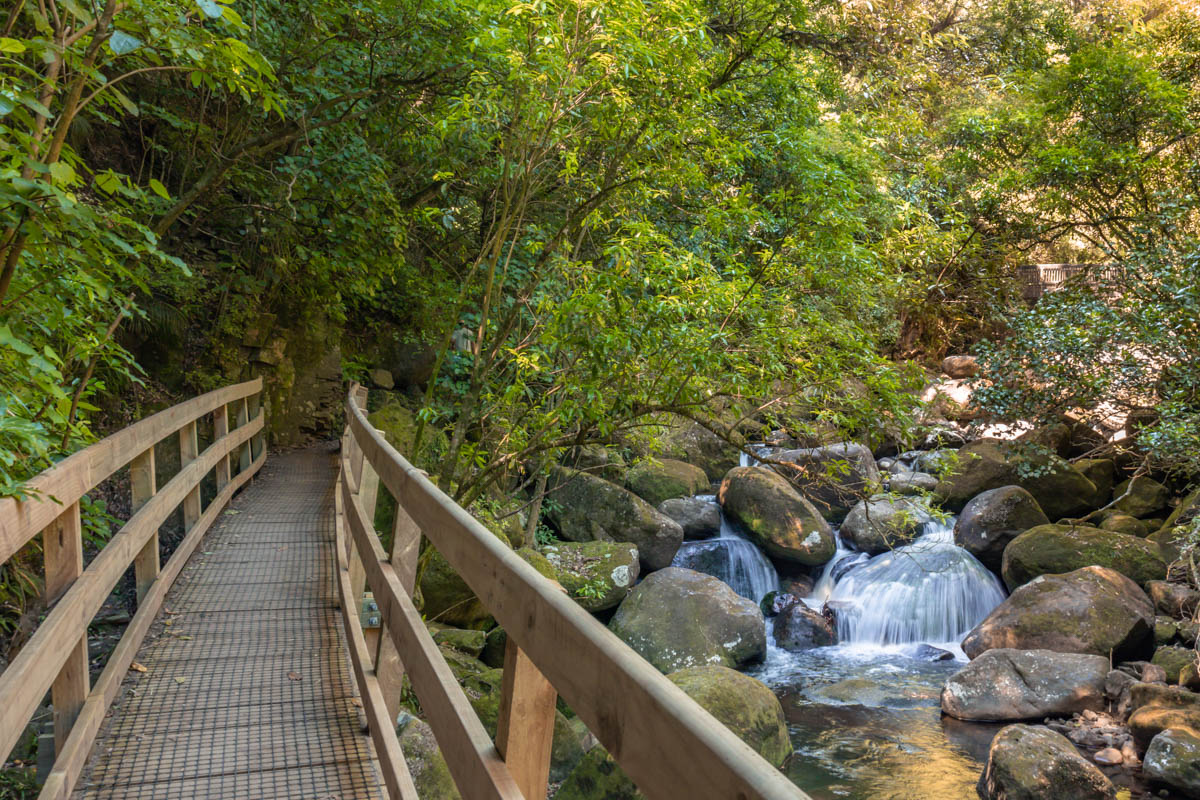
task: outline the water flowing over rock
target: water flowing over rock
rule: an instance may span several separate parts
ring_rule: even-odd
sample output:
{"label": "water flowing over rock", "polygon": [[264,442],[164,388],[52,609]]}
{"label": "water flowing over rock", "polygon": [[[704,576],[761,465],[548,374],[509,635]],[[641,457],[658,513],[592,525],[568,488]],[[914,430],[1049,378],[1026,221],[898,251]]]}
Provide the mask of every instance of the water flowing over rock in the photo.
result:
{"label": "water flowing over rock", "polygon": [[829,596],[830,601],[838,603],[837,625],[839,641],[856,643],[895,644],[918,642],[956,642],[1004,599],[1003,590],[995,576],[966,551],[954,544],[952,528],[945,523],[932,523],[932,530],[912,544],[871,558],[869,562],[848,572],[834,587]]}
{"label": "water flowing over rock", "polygon": [[744,530],[752,540],[774,558],[810,566],[823,565],[834,555],[836,548],[831,528],[812,505],[783,478],[771,470],[759,467],[738,467],[729,471],[722,482],[718,496],[724,512]]}
{"label": "water flowing over rock", "polygon": [[986,491],[971,499],[960,514],[954,530],[955,541],[996,573],[1000,572],[1004,550],[1008,543],[1025,531],[1051,522],[1031,494],[1020,486],[1007,486]]}
{"label": "water flowing over rock", "polygon": [[1100,711],[1105,708],[1105,685],[1110,666],[1107,657],[1082,654],[1068,654],[1045,650],[994,649],[983,653],[948,680],[942,694],[942,710],[948,715],[965,720],[991,721],[1037,719],[1049,716],[1066,716],[1086,710]]}
{"label": "water flowing over rock", "polygon": [[631,542],[637,547],[642,566],[646,570],[660,569],[669,565],[683,538],[683,530],[677,523],[661,514],[651,505],[624,488],[587,473],[563,468],[554,468],[551,481],[555,502],[547,514],[564,539],[580,542],[592,541]]}
{"label": "water flowing over rock", "polygon": [[1042,726],[1012,725],[1003,729],[992,742],[986,767],[979,781],[978,795],[986,800],[1116,800],[1116,788],[1100,770],[1081,756],[1066,737]]}
{"label": "water flowing over rock", "polygon": [[1049,524],[1030,529],[1015,538],[1005,549],[1002,561],[1002,574],[1009,589],[1013,590],[1040,575],[1066,573],[1086,566],[1097,565],[1117,571],[1142,586],[1166,576],[1166,564],[1155,545],[1140,538],[1083,525],[1065,525]]}
{"label": "water flowing over rock", "polygon": [[896,499],[883,495],[877,495],[855,504],[840,527],[841,536],[860,551],[874,555],[910,544],[920,535],[932,520],[932,516],[926,504],[918,500]]}
{"label": "water flowing over rock", "polygon": [[968,658],[975,658],[987,650],[999,648],[1040,649],[1108,656],[1112,652],[1118,660],[1148,655],[1153,643],[1154,609],[1149,599],[1137,584],[1114,570],[1090,565],[1066,574],[1041,576],[1017,589],[968,634],[961,645]]}
{"label": "water flowing over rock", "polygon": [[652,574],[635,587],[621,604],[609,625],[612,631],[663,673],[667,673],[688,667],[715,664],[734,668],[763,659],[766,649],[765,625],[762,613],[757,604],[736,594],[730,587],[713,577],[687,569],[671,567]]}
{"label": "water flowing over rock", "polygon": [[755,544],[735,529],[718,509],[720,521],[720,532],[717,538],[698,541],[687,541],[678,549],[671,566],[685,568],[710,575],[724,582],[740,595],[758,603],[769,593],[779,589],[779,577],[771,562]]}

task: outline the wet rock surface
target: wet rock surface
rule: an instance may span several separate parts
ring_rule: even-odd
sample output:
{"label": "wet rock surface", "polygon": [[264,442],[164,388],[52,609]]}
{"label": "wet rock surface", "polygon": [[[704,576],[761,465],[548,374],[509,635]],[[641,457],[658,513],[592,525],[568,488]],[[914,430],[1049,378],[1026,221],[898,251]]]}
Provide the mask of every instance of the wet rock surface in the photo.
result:
{"label": "wet rock surface", "polygon": [[947,681],[941,699],[943,712],[960,719],[990,721],[1037,719],[1049,716],[1065,716],[1085,710],[1101,711],[1105,705],[1105,682],[1110,666],[1105,656],[1062,653],[1044,650],[993,649],[983,653]]}
{"label": "wet rock surface", "polygon": [[978,785],[979,797],[989,800],[1116,800],[1116,788],[1100,770],[1081,756],[1069,740],[1048,728],[1028,725],[1012,725],[1002,730],[993,740],[988,761]]}

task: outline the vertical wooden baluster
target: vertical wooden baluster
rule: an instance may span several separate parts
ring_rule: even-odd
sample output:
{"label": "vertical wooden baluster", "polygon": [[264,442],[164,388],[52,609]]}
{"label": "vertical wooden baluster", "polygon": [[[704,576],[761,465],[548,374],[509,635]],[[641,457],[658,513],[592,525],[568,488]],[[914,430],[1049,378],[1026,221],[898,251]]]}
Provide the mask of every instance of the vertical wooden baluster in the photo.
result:
{"label": "vertical wooden baluster", "polygon": [[[198,447],[197,424],[193,421],[180,429],[179,434],[181,470],[197,458],[199,451]],[[182,503],[184,529],[185,533],[193,527],[201,515],[201,504],[200,485],[198,481],[194,488],[189,492]]]}
{"label": "vertical wooden baluster", "polygon": [[[45,576],[45,596],[48,603],[57,600],[82,572],[82,532],[79,505],[77,501],[60,515],[43,533]],[[53,706],[56,750],[60,752],[89,691],[88,644],[85,628],[84,634],[73,646],[70,654],[52,685],[52,702]]]}
{"label": "vertical wooden baluster", "polygon": [[[135,512],[156,494],[156,463],[154,446],[150,446],[146,451],[134,458],[130,465],[132,511]],[[139,605],[160,571],[160,556],[158,531],[156,530],[134,559],[136,594]]]}
{"label": "vertical wooden baluster", "polygon": [[[263,439],[263,432],[260,432],[252,437],[247,446],[251,461],[255,460],[263,451],[264,444]],[[258,417],[261,409],[261,393],[253,396],[247,399],[248,409],[247,417],[249,421]]]}
{"label": "vertical wooden baluster", "polygon": [[[353,432],[351,432],[349,458],[354,498],[360,501],[363,495],[364,465],[366,461],[364,452]],[[347,537],[351,540],[348,567],[353,595],[356,601],[360,598],[365,586],[365,571],[361,559],[370,555],[359,552],[353,543],[353,537]],[[355,393],[354,400],[358,407],[365,410],[367,401],[367,389],[360,386]],[[374,492],[377,491],[378,484],[376,476]],[[365,468],[373,472],[367,464]],[[369,523],[372,517],[368,517]]]}
{"label": "vertical wooden baluster", "polygon": [[[213,412],[214,443],[218,443],[229,431],[228,405],[223,405]],[[231,479],[231,470],[230,457],[227,453],[218,460],[215,471],[217,489],[218,493],[226,487]]]}
{"label": "vertical wooden baluster", "polygon": [[[420,529],[397,500],[396,514],[392,531],[392,544],[390,560],[403,587],[410,597],[414,591],[417,562],[422,534]],[[375,652],[375,670],[390,717],[394,721],[399,713],[404,672],[403,663],[390,635],[386,635],[387,620],[384,620],[383,632]]]}
{"label": "vertical wooden baluster", "polygon": [[[239,446],[239,473],[243,471],[248,470],[251,464],[251,455],[249,441]],[[248,405],[246,399],[238,400],[236,420],[237,428],[240,428],[249,422]]]}
{"label": "vertical wooden baluster", "polygon": [[510,635],[506,646],[501,699],[497,724],[496,747],[526,800],[545,800],[547,790],[555,717],[556,691]]}

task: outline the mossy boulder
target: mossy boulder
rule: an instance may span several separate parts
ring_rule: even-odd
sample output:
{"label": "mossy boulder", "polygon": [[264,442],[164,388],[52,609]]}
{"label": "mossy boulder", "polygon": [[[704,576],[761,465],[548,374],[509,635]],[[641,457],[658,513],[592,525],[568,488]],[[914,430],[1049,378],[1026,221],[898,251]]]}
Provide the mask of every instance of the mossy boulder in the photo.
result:
{"label": "mossy boulder", "polygon": [[687,497],[669,499],[659,504],[658,509],[661,513],[674,520],[683,528],[685,540],[698,540],[719,536],[722,521],[720,506],[708,497]]}
{"label": "mossy boulder", "polygon": [[484,648],[479,657],[482,663],[492,668],[501,668],[504,662],[505,652],[507,645],[507,635],[505,630],[498,626],[487,632]]}
{"label": "mossy boulder", "polygon": [[564,465],[579,470],[584,471],[615,483],[623,483],[627,465],[619,451],[599,444],[593,444],[571,449],[562,460]]}
{"label": "mossy boulder", "polygon": [[1159,613],[1166,615],[1175,619],[1191,619],[1200,605],[1200,592],[1193,588],[1188,584],[1163,581],[1152,581],[1146,587],[1147,592]]}
{"label": "mossy boulder", "polygon": [[1171,529],[1177,526],[1188,524],[1200,514],[1200,489],[1196,489],[1183,498],[1167,518],[1162,526],[1163,529]]}
{"label": "mossy boulder", "polygon": [[[551,750],[550,781],[555,782],[564,780],[585,755],[581,735],[561,711],[556,710]],[[500,683],[497,682],[492,690],[470,698],[471,705],[490,737],[494,739],[497,731],[501,693]]]}
{"label": "mossy boulder", "polygon": [[644,797],[631,780],[602,746],[597,745],[589,750],[564,781],[555,795],[555,800],[640,800]]}
{"label": "mossy boulder", "polygon": [[[382,433],[385,439],[406,458],[413,459],[412,451],[417,425],[414,413],[408,408],[395,400],[391,400],[367,416],[370,424]],[[427,426],[423,442],[422,457],[413,462],[420,466],[426,466],[434,459],[445,453],[448,447],[448,441],[444,433],[439,430],[430,430]]]}
{"label": "mossy boulder", "polygon": [[1094,508],[1103,507],[1111,498],[1116,475],[1116,468],[1113,459],[1097,458],[1086,458],[1073,461],[1072,466],[1092,482],[1096,490],[1088,505]]}
{"label": "mossy boulder", "polygon": [[1168,645],[1157,648],[1150,662],[1162,667],[1166,674],[1166,679],[1169,684],[1179,684],[1182,671],[1189,666],[1195,666],[1197,654],[1194,649]]}
{"label": "mossy boulder", "polygon": [[1139,748],[1146,748],[1153,739],[1164,730],[1175,728],[1183,729],[1196,736],[1200,736],[1200,708],[1192,707],[1172,707],[1155,704],[1150,704],[1136,709],[1129,717],[1127,722],[1130,732]]}
{"label": "mossy boulder", "polygon": [[859,500],[877,491],[881,484],[881,477],[871,450],[863,445],[849,442],[791,450],[776,454],[775,459],[788,464],[778,468],[805,498],[810,501],[827,520],[841,521]]}
{"label": "mossy boulder", "polygon": [[1151,531],[1146,523],[1130,515],[1118,513],[1107,516],[1099,525],[1101,529],[1141,538],[1146,537]]}
{"label": "mossy boulder", "polygon": [[933,519],[927,504],[921,500],[907,497],[897,498],[884,495],[875,495],[866,500],[859,501],[850,511],[843,522],[840,531],[842,537],[860,551],[873,555],[911,543]]}
{"label": "mossy boulder", "polygon": [[987,490],[1012,485],[1024,487],[1036,500],[1048,518],[1053,520],[1077,515],[1090,510],[1097,491],[1095,485],[1068,462],[1039,446],[982,439],[968,444],[958,451],[958,463],[938,484],[935,494],[945,507],[956,512],[962,510],[970,499]]}
{"label": "mossy boulder", "polygon": [[1148,655],[1153,645],[1155,615],[1153,605],[1138,585],[1120,573],[1104,567],[1090,566],[1064,574],[1041,576],[1018,588],[969,633],[962,643],[963,650],[970,659],[990,649],[1009,648],[1025,650],[1042,649],[1071,653],[1086,653],[1108,656],[1112,654],[1119,660],[1140,658]]}
{"label": "mossy boulder", "polygon": [[718,481],[732,468],[739,464],[741,453],[738,447],[697,424],[692,423],[676,429],[668,434],[664,456],[696,466],[702,469],[710,482]]}
{"label": "mossy boulder", "polygon": [[679,460],[669,459],[646,460],[628,471],[626,475],[626,486],[637,495],[656,507],[666,500],[696,495],[709,490],[710,483],[703,469]]}
{"label": "mossy boulder", "polygon": [[640,568],[637,548],[631,544],[595,541],[582,543],[564,542],[543,547],[541,553],[552,568],[556,579],[576,602],[588,611],[595,612],[615,607],[623,600],[637,580]]}
{"label": "mossy boulder", "polygon": [[771,689],[755,678],[722,666],[698,666],[670,673],[667,677],[713,716],[775,767],[781,766],[792,751],[786,720],[781,704]]}
{"label": "mossy boulder", "polygon": [[590,474],[557,467],[551,477],[554,501],[546,514],[564,539],[577,542],[600,541],[633,543],[637,548],[642,567],[647,570],[660,569],[669,565],[683,539],[683,530],[679,524],[659,512],[656,508],[628,490]]}
{"label": "mossy boulder", "polygon": [[1119,483],[1113,488],[1113,497],[1117,498],[1112,507],[1122,513],[1139,518],[1149,517],[1166,508],[1170,499],[1170,492],[1167,487],[1147,476],[1142,475]]}
{"label": "mossy boulder", "polygon": [[769,555],[777,559],[807,566],[821,566],[834,556],[836,546],[831,527],[812,504],[803,497],[781,476],[769,469],[758,467],[736,467],[727,474],[721,484],[718,499],[726,514]]}
{"label": "mossy boulder", "polygon": [[1165,730],[1154,737],[1148,746],[1143,763],[1143,772],[1150,780],[1168,786],[1186,798],[1200,798],[1200,736],[1185,729],[1175,728]]}
{"label": "mossy boulder", "polygon": [[420,578],[419,587],[422,600],[422,612],[428,621],[455,627],[486,630],[494,624],[494,620],[466,583],[440,553],[433,549],[428,558]]}
{"label": "mossy boulder", "polygon": [[434,642],[440,646],[449,646],[474,658],[479,657],[485,645],[487,633],[481,630],[455,628],[432,623],[428,626]]}
{"label": "mossy boulder", "polygon": [[738,595],[722,581],[707,575],[682,568],[672,567],[653,573],[634,588],[620,605],[608,626],[615,634],[662,672],[669,673],[688,667],[715,664],[734,668],[761,660],[765,656],[766,646],[764,617],[757,604]]}
{"label": "mossy boulder", "polygon": [[1025,531],[1050,522],[1034,497],[1025,489],[1016,485],[987,490],[968,501],[959,516],[954,529],[955,542],[973,555],[988,568],[997,573],[1001,571],[1004,550],[1011,541]]}
{"label": "mossy boulder", "polygon": [[419,797],[423,800],[460,800],[461,796],[457,789],[444,757],[439,748],[431,727],[421,719],[409,718],[399,735],[399,743]]}
{"label": "mossy boulder", "polygon": [[1045,727],[1019,724],[1006,727],[993,739],[986,765],[977,787],[978,795],[985,800],[1114,800],[1117,795],[1115,786],[1098,768],[1080,754],[1066,737]]}
{"label": "mossy boulder", "polygon": [[1049,524],[1030,529],[1012,540],[1005,549],[1002,560],[1002,576],[1010,591],[1040,575],[1065,573],[1085,566],[1096,565],[1116,570],[1142,586],[1165,577],[1167,566],[1157,547],[1143,539],[1088,526]]}

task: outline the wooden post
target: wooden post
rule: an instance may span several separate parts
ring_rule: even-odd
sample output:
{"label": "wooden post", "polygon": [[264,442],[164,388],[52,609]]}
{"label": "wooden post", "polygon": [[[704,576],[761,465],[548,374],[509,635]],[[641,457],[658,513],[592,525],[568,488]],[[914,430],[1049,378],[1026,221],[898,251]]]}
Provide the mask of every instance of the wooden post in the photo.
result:
{"label": "wooden post", "polygon": [[510,635],[506,646],[501,698],[495,743],[511,774],[526,800],[546,800],[555,718],[556,691]]}
{"label": "wooden post", "polygon": [[[247,448],[252,462],[255,459],[262,453],[264,446],[263,433],[259,431],[247,444]],[[260,414],[262,398],[261,393],[247,398],[247,419],[250,420],[254,419]]]}
{"label": "wooden post", "polygon": [[[218,442],[229,433],[228,405],[223,405],[213,413],[214,442]],[[215,470],[217,489],[218,493],[231,481],[231,470],[230,457],[227,452],[218,462]]]}
{"label": "wooden post", "polygon": [[[43,531],[45,577],[45,597],[48,603],[58,599],[82,572],[82,533],[79,502],[75,502]],[[60,752],[89,692],[89,664],[86,627],[83,636],[75,642],[67,659],[52,685],[51,693],[53,707],[56,750]]]}
{"label": "wooden post", "polygon": [[[196,459],[199,453],[196,422],[192,421],[179,430],[179,434],[181,469]],[[185,533],[193,527],[201,515],[201,504],[200,485],[198,481],[196,486],[188,493],[182,504],[184,528]]]}
{"label": "wooden post", "polygon": [[[156,494],[156,463],[154,445],[131,461],[130,468],[132,511],[136,512]],[[139,606],[160,570],[159,536],[157,529],[134,559],[136,595]]]}
{"label": "wooden post", "polygon": [[[390,561],[405,591],[411,597],[415,587],[415,578],[421,538],[421,531],[397,499],[395,518],[392,531],[392,543]],[[391,636],[386,634],[387,622],[385,618],[377,649],[374,653],[375,671],[390,717],[394,721],[399,713],[404,672],[404,667]]]}
{"label": "wooden post", "polygon": [[[239,472],[248,470],[252,462],[249,443],[247,442],[239,446]],[[249,420],[247,400],[244,398],[238,402],[238,408],[236,418],[236,427],[239,428],[248,423]]]}

